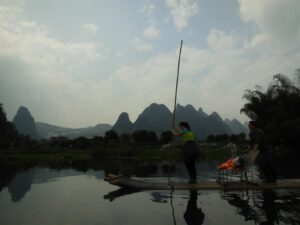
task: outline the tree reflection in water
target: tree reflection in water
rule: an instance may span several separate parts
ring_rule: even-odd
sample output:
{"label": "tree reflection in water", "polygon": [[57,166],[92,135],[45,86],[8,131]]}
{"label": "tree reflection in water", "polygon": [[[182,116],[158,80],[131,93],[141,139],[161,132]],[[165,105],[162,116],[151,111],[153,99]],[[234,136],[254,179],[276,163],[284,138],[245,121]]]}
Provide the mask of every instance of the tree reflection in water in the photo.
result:
{"label": "tree reflection in water", "polygon": [[162,192],[153,192],[151,193],[152,199],[150,199],[154,202],[159,203],[168,203],[169,198],[170,200],[170,195]]}
{"label": "tree reflection in water", "polygon": [[226,192],[221,194],[222,198],[228,201],[229,204],[237,208],[236,214],[243,215],[246,221],[251,220],[255,221],[255,224],[263,225],[267,225],[278,224],[282,222],[286,224],[300,224],[300,192],[295,191],[289,192],[276,192],[272,190],[265,190],[261,191],[256,191],[230,192]]}

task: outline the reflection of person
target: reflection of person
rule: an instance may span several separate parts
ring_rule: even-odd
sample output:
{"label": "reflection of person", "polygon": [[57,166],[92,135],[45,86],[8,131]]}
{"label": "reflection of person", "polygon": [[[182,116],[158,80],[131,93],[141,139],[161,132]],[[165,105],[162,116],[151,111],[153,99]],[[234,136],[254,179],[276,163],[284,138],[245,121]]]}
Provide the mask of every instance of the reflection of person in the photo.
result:
{"label": "reflection of person", "polygon": [[176,128],[172,129],[172,133],[176,136],[180,136],[182,139],[184,143],[183,150],[183,156],[185,163],[185,165],[188,171],[190,178],[189,184],[190,183],[196,183],[196,165],[195,165],[198,154],[198,152],[196,144],[194,139],[194,135],[188,123],[186,122],[180,122],[179,124],[180,128]]}
{"label": "reflection of person", "polygon": [[276,194],[276,193],[271,190],[264,190],[263,193],[263,201],[262,208],[265,212],[266,221],[261,223],[261,225],[276,224],[278,224],[279,223],[277,213],[278,210],[277,209],[275,201],[277,197]]}
{"label": "reflection of person", "polygon": [[236,193],[229,194],[224,196],[227,200],[230,205],[237,207],[237,213],[245,217],[245,221],[254,220],[256,224],[264,225],[268,225],[279,224],[278,216],[277,215],[279,207],[277,207],[283,203],[276,204],[275,200],[277,199],[276,193],[271,190],[266,189],[262,193],[262,202],[258,201],[258,193],[260,194],[261,192],[252,193],[253,198],[252,202],[257,202],[253,205],[250,205],[249,197],[247,191],[246,193],[247,199],[244,199],[243,197]]}
{"label": "reflection of person", "polygon": [[186,211],[184,214],[184,218],[187,224],[190,225],[199,225],[203,224],[204,218],[204,214],[201,209],[197,207],[197,196],[198,198],[197,190],[190,190],[190,198],[189,198],[187,206]]}
{"label": "reflection of person", "polygon": [[271,164],[271,157],[269,151],[265,142],[264,134],[262,130],[257,127],[257,123],[254,121],[250,121],[249,124],[250,133],[249,134],[250,141],[248,149],[248,151],[251,150],[255,151],[259,150],[259,155],[257,156],[257,160],[260,172],[262,177],[266,183],[272,182],[276,182],[277,178],[276,172],[275,171]]}

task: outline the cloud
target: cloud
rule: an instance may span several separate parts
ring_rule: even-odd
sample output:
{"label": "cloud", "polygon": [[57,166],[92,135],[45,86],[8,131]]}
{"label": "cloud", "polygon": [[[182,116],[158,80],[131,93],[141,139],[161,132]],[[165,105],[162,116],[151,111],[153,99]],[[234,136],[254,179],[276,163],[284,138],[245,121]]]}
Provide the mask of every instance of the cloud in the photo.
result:
{"label": "cloud", "polygon": [[143,37],[149,39],[157,39],[161,37],[160,31],[156,28],[154,26],[150,26],[144,30],[143,33]]}
{"label": "cloud", "polygon": [[80,28],[82,33],[86,35],[90,35],[92,36],[96,34],[98,30],[98,26],[96,24],[92,23],[90,23],[86,24],[81,25],[81,27]]}
{"label": "cloud", "polygon": [[[131,61],[128,53],[125,58],[129,59],[118,64],[116,71],[91,81],[87,69],[91,68],[106,58],[101,44],[92,42],[63,42],[50,35],[48,28],[35,21],[29,21],[22,19],[22,10],[14,10],[2,7],[0,11],[0,96],[10,105],[5,109],[14,115],[19,105],[25,105],[32,109],[34,116],[40,120],[73,127],[94,124],[100,122],[114,123],[120,113],[124,111],[128,112],[133,121],[141,111],[152,102],[165,103],[171,110],[173,102],[179,49],[159,53],[151,56],[145,60]],[[245,89],[253,88],[257,84],[267,87],[273,75],[280,72],[289,75],[299,66],[300,59],[299,26],[300,21],[294,10],[299,8],[299,3],[291,0],[282,1],[276,0],[272,1],[240,0],[240,15],[246,26],[253,29],[244,34],[213,28],[207,33],[206,46],[198,47],[187,42],[183,45],[178,95],[178,102],[182,104],[192,104],[196,107],[203,107],[204,111],[209,112],[218,111],[222,117],[245,119],[239,112],[243,104],[242,96]],[[153,49],[150,37],[155,37],[153,30],[144,37],[143,29],[138,37],[132,40],[132,44],[137,51],[149,51]],[[198,5],[196,10],[190,10],[186,17],[175,18],[171,12],[175,24],[175,19],[186,21],[178,24],[177,29],[187,28],[189,18],[198,11]],[[171,5],[177,3],[178,8],[196,3],[192,1],[167,1],[171,11]],[[144,12],[153,16],[155,7],[154,5]],[[146,27],[156,28],[155,24],[151,24],[149,19]],[[284,15],[282,20],[278,19],[278,15]],[[124,54],[120,48],[120,56]],[[78,74],[78,70],[85,72]],[[282,3],[288,1],[287,5]]]}
{"label": "cloud", "polygon": [[297,47],[299,42],[300,36],[300,12],[299,14],[300,6],[300,1],[296,0],[275,0],[271,1],[261,0],[239,0],[240,12],[241,17],[243,21],[251,23],[255,25],[257,34],[253,38],[251,44],[254,46],[265,46],[269,48],[274,45],[280,48],[285,48],[285,49]]}
{"label": "cloud", "polygon": [[165,0],[165,3],[171,14],[174,24],[178,30],[182,30],[184,28],[188,27],[188,22],[189,18],[193,16],[199,12],[199,5],[193,0]]}
{"label": "cloud", "polygon": [[[49,35],[48,28],[33,21],[19,20],[14,10],[11,11],[7,8],[5,9],[7,16],[3,17],[0,17],[0,30],[1,34],[0,39],[0,56],[18,56],[20,59],[29,64],[55,68],[54,65],[58,66],[67,64],[71,65],[76,60],[81,62],[94,61],[105,56],[99,51],[101,49],[101,45],[93,43],[83,42],[61,42]],[[2,12],[3,8],[0,8],[0,12]],[[10,25],[14,23],[14,27]]]}
{"label": "cloud", "polygon": [[16,9],[16,8],[20,9],[23,8],[26,3],[25,0],[1,0],[1,5],[4,6],[8,7],[12,7]]}
{"label": "cloud", "polygon": [[141,13],[146,15],[147,19],[147,23],[153,25],[155,24],[155,4],[152,2],[150,1],[145,2],[142,6],[142,7],[140,11]]}
{"label": "cloud", "polygon": [[137,37],[132,40],[132,44],[133,44],[135,49],[138,51],[144,52],[146,51],[150,51],[154,48],[153,47],[150,43],[145,42],[142,38],[138,37]]}
{"label": "cloud", "polygon": [[[261,85],[266,88],[271,81],[273,75],[280,72],[289,75],[299,66],[300,58],[299,42],[297,48],[290,50],[290,48],[282,48],[274,55],[274,46],[269,48],[249,44],[254,38],[265,34],[266,30],[262,29],[249,36],[243,36],[237,33],[220,30],[212,28],[207,36],[207,48],[198,48],[194,46],[184,45],[182,51],[182,57],[179,84],[178,101],[182,104],[192,104],[196,107],[202,107],[208,113],[215,111],[219,112],[223,118],[237,118],[242,120],[246,120],[245,116],[240,114],[240,110],[245,102],[242,97],[246,89],[251,89],[256,85]],[[130,100],[124,100],[130,109],[137,105],[145,107],[152,102],[158,102],[166,104],[171,109],[174,92],[177,64],[178,50],[167,53],[162,53],[152,57],[144,62],[137,65],[125,66],[119,69],[114,79],[124,84],[131,90],[132,94],[128,94]],[[137,109],[132,109],[130,115],[136,115],[139,113]],[[289,54],[285,53],[289,50]]]}
{"label": "cloud", "polygon": [[174,85],[176,73],[176,68],[177,54],[174,50],[174,52],[164,53],[154,56],[145,61],[138,65],[134,64],[122,66],[118,71],[114,74],[113,83],[119,83],[128,90],[127,97],[122,100],[123,111],[127,109],[133,120],[134,120],[142,110],[146,107],[151,103],[155,102],[159,103],[163,103],[169,106],[169,102],[173,102],[173,95]]}
{"label": "cloud", "polygon": [[241,38],[236,35],[235,36],[232,34],[227,34],[223,31],[218,30],[213,28],[214,29],[211,29],[207,37],[207,44],[213,49],[218,51],[218,50],[228,49],[233,48],[237,43],[238,45],[238,39]]}
{"label": "cloud", "polygon": [[[91,42],[62,42],[50,36],[48,28],[34,21],[29,21],[22,19],[22,10],[17,10],[7,7],[0,7],[0,64],[5,66],[1,66],[1,80],[0,85],[2,101],[8,104],[8,110],[11,115],[15,114],[18,106],[25,105],[35,110],[38,120],[44,119],[49,122],[64,124],[68,124],[72,126],[79,125],[84,117],[82,113],[75,114],[71,116],[66,116],[72,112],[79,112],[81,108],[88,104],[87,88],[84,83],[74,76],[78,70],[98,61],[104,59],[105,55],[102,52],[102,48],[100,44]],[[105,86],[99,85],[102,90],[105,90]],[[90,120],[86,117],[86,124]]]}
{"label": "cloud", "polygon": [[161,34],[160,30],[156,27],[155,22],[156,24],[155,15],[155,5],[152,1],[148,1],[144,3],[140,12],[146,16],[148,25],[147,28],[145,28],[140,36],[132,40],[133,45],[134,43],[134,48],[138,51],[143,51],[141,52],[150,51],[153,49],[153,45],[149,42],[150,40],[157,39],[161,38]]}

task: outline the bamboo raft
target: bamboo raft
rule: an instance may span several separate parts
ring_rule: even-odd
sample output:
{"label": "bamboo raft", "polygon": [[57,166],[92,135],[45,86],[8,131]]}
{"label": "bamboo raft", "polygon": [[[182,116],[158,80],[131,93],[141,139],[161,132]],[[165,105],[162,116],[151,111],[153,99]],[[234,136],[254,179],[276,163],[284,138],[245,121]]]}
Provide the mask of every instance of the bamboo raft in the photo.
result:
{"label": "bamboo raft", "polygon": [[108,183],[124,188],[134,190],[241,190],[252,189],[256,190],[269,189],[300,189],[300,179],[283,179],[279,180],[275,183],[264,183],[260,181],[256,181],[255,183],[247,183],[238,181],[234,181],[230,182],[225,185],[220,184],[216,181],[208,181],[194,184],[182,183],[170,183],[166,182],[164,183],[150,182],[134,179],[129,178],[124,176],[118,176],[109,174],[105,179]]}

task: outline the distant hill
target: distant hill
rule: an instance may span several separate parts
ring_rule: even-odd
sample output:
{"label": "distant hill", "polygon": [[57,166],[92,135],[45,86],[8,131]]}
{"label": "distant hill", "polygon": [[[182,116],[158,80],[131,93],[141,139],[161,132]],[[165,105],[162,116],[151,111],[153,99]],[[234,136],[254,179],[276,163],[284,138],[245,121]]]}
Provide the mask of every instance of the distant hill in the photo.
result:
{"label": "distant hill", "polygon": [[[59,136],[64,136],[72,139],[82,136],[89,138],[96,136],[104,136],[105,132],[112,129],[119,134],[126,133],[130,134],[138,130],[143,130],[154,131],[159,136],[162,132],[170,130],[172,126],[172,113],[165,105],[161,104],[153,103],[143,110],[136,120],[135,122],[130,121],[128,113],[122,112],[113,126],[106,124],[99,124],[93,127],[79,128],[67,128],[40,122],[35,122],[29,111],[24,107],[20,107],[13,121],[16,128],[21,134],[30,135],[33,139],[40,138],[49,139],[50,137]],[[180,121],[187,121],[190,125],[195,134],[196,138],[200,140],[206,139],[207,135],[230,134],[237,134],[243,132],[247,134],[248,132],[247,128],[236,119],[230,120],[226,119],[225,122],[218,113],[214,112],[210,115],[204,112],[202,108],[196,109],[191,105],[181,106],[183,105],[178,104],[176,110],[176,127]]]}
{"label": "distant hill", "polygon": [[198,112],[202,117],[207,117],[208,115],[204,112],[202,108],[200,108],[199,107]]}
{"label": "distant hill", "polygon": [[130,121],[128,113],[122,112],[124,113],[121,113],[117,121],[112,128],[112,130],[113,130],[120,134],[125,133],[132,133],[133,129],[133,123]]}
{"label": "distant hill", "polygon": [[26,107],[22,106],[18,109],[17,113],[13,119],[13,123],[17,131],[21,134],[30,136],[33,139],[37,139],[39,138],[37,132],[34,118],[33,117],[30,112]]}
{"label": "distant hill", "polygon": [[111,129],[112,127],[111,125],[107,124],[99,124],[93,127],[81,128],[66,128],[53,125],[45,123],[37,122],[36,124],[37,132],[41,138],[48,139],[51,137],[58,136],[64,136],[72,139],[75,138],[82,136],[89,138],[96,136],[104,136],[105,132]]}
{"label": "distant hill", "polygon": [[201,140],[206,139],[207,136],[211,134],[215,135],[220,134],[232,134],[232,132],[230,128],[224,122],[220,116],[215,112],[210,115],[205,114],[202,109],[197,111],[192,105],[188,105],[184,107],[185,106],[178,105],[177,108],[177,118],[176,120],[177,124],[181,121],[188,121],[197,138]]}
{"label": "distant hill", "polygon": [[[219,115],[219,114],[215,112],[209,115],[204,112],[202,108],[200,108],[197,110],[191,105],[182,106],[178,103],[176,113],[176,127],[180,121],[185,121],[189,122],[193,131],[198,139],[204,139],[211,134],[215,135],[220,134],[231,134],[235,133],[238,129],[242,130],[242,128],[235,124],[241,124],[237,120],[233,120],[231,124],[235,125],[233,130],[229,124],[224,121]],[[114,130],[120,134],[123,133],[131,133],[136,130],[146,130],[153,131],[160,135],[161,132],[165,131],[170,130],[172,121],[172,113],[165,105],[153,103],[142,112],[134,123],[131,122],[127,113],[126,114],[122,113],[113,127]]]}
{"label": "distant hill", "polygon": [[142,129],[155,131],[155,132],[160,134],[162,132],[170,129],[171,125],[171,121],[172,115],[170,111],[165,105],[153,103],[148,107],[139,115],[137,119],[133,124],[134,130],[142,130]]}
{"label": "distant hill", "polygon": [[233,133],[237,134],[242,133],[248,134],[249,132],[248,128],[239,121],[236,119],[231,120],[227,119],[225,119],[224,122],[230,127],[233,132]]}
{"label": "distant hill", "polygon": [[229,126],[225,123],[221,117],[217,112],[214,112],[208,116],[204,122],[205,131],[206,137],[211,134],[215,135],[222,134],[226,134],[230,135],[234,133],[233,132]]}

